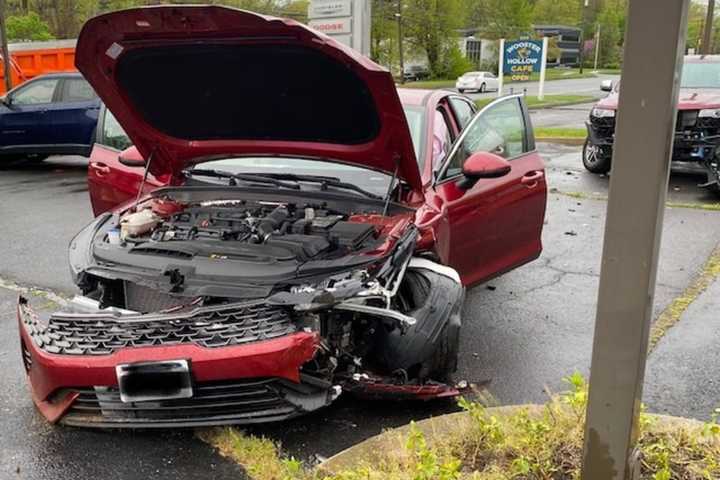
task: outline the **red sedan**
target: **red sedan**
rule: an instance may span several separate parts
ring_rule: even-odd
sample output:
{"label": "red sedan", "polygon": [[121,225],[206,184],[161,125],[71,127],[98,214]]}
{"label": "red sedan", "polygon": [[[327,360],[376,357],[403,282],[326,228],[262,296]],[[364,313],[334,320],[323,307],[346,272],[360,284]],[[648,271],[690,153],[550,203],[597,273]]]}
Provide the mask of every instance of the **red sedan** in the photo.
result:
{"label": "red sedan", "polygon": [[42,319],[22,298],[18,307],[21,341],[33,399],[48,420],[83,426],[147,427],[243,423],[280,420],[321,408],[345,391],[370,398],[439,398],[458,394],[450,378],[456,368],[464,288],[531,261],[539,256],[547,192],[543,164],[536,151],[527,110],[520,96],[500,98],[477,113],[471,100],[445,91],[397,91],[390,73],[345,46],[296,22],[219,7],[172,7],[127,10],[98,17],[86,23],[78,42],[77,65],[108,107],[101,119],[89,170],[91,199],[97,218],[77,235],[70,247],[70,271],[82,292],[66,310]]}

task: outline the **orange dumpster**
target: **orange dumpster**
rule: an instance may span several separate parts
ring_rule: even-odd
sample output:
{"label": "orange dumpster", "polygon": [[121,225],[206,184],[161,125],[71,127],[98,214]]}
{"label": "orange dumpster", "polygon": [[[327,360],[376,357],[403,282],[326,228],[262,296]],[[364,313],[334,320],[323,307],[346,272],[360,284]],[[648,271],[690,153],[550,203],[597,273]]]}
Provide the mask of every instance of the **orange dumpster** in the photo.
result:
{"label": "orange dumpster", "polygon": [[[60,40],[41,42],[28,42],[8,44],[11,60],[11,75],[13,87],[39,75],[55,72],[68,72],[77,71],[74,64],[76,39]],[[0,62],[0,94],[5,94],[5,86],[3,62]]]}

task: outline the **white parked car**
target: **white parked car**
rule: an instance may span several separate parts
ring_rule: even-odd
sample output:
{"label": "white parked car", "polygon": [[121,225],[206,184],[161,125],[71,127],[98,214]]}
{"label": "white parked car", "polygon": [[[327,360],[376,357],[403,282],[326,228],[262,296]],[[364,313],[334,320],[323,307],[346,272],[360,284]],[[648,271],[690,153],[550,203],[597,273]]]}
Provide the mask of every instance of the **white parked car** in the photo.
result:
{"label": "white parked car", "polygon": [[481,93],[490,90],[498,90],[498,79],[492,72],[467,72],[456,80],[456,89],[461,93],[470,90],[475,90],[481,92]]}

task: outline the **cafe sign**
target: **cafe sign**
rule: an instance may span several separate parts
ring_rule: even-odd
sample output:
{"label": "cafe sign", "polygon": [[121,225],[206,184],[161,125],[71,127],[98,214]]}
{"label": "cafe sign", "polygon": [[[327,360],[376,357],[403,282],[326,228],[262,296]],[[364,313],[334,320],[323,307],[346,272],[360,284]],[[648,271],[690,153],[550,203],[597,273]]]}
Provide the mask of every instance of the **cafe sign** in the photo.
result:
{"label": "cafe sign", "polygon": [[517,40],[515,41],[506,41],[504,47],[504,54],[503,71],[505,75],[510,76],[510,80],[515,81],[528,81],[533,72],[540,72],[542,65],[543,42],[534,40]]}

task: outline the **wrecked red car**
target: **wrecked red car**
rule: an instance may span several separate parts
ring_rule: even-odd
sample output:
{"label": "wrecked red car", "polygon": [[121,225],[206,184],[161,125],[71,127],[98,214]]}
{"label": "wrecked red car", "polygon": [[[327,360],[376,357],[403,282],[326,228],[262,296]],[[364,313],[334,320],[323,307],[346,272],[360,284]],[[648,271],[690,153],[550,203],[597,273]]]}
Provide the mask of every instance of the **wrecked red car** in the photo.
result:
{"label": "wrecked red car", "polygon": [[[720,99],[720,56],[716,55],[685,55],[681,79],[671,166],[673,172],[703,175],[706,179],[699,186],[720,194]],[[589,119],[586,123],[588,135],[583,148],[583,164],[589,172],[606,174],[611,170],[612,150],[615,133],[616,113],[618,106],[620,84],[608,80],[603,82],[601,89],[610,93],[607,97],[599,101],[590,112]]]}
{"label": "wrecked red car", "polygon": [[[457,363],[464,288],[537,258],[547,195],[543,164],[536,151],[528,113],[520,96],[501,98],[478,112],[467,98],[447,92],[402,92],[402,103],[389,72],[345,46],[298,23],[221,7],[165,6],[120,11],[92,19],[84,26],[77,45],[77,66],[107,105],[91,160],[89,182],[97,218],[71,241],[69,256],[71,272],[81,292],[62,312],[41,316],[21,297],[18,312],[23,357],[35,405],[50,422],[97,427],[166,427],[278,421],[327,406],[344,391],[370,398],[431,399],[458,394],[451,379]],[[154,190],[131,199],[127,192],[143,191],[146,184]]]}

